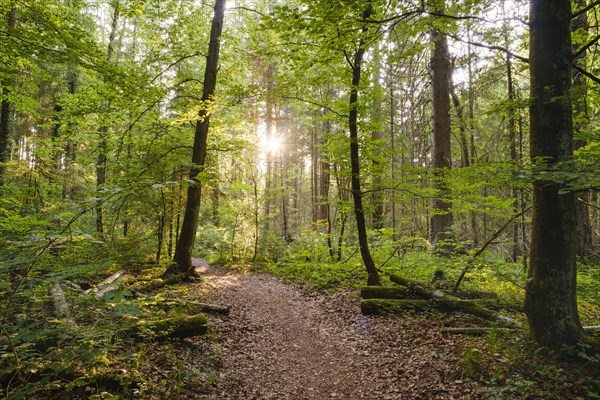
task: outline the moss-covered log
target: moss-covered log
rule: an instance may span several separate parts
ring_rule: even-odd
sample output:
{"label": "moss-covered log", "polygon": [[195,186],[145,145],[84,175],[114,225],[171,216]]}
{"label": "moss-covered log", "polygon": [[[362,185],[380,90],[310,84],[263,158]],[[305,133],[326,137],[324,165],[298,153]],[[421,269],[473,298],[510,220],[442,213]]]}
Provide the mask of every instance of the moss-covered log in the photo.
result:
{"label": "moss-covered log", "polygon": [[519,326],[523,325],[519,321],[502,315],[496,312],[483,307],[475,301],[467,300],[463,300],[457,297],[445,293],[439,290],[432,290],[427,288],[419,282],[405,278],[396,274],[392,274],[389,279],[395,283],[404,286],[413,291],[420,296],[437,301],[440,307],[449,310],[455,310],[464,312],[488,320],[507,325]]}
{"label": "moss-covered log", "polygon": [[[361,299],[361,312],[368,315],[387,314],[392,314],[407,311],[422,311],[430,309],[435,309],[445,311],[451,311],[458,310],[469,313],[473,307],[485,309],[484,306],[492,305],[498,307],[493,300],[469,300],[455,299],[452,303],[436,300],[438,299]],[[492,316],[497,314],[492,311],[488,310],[491,314],[484,319],[492,319]]]}
{"label": "moss-covered log", "polygon": [[174,306],[184,307],[204,312],[217,314],[222,315],[229,315],[230,311],[230,307],[222,305],[195,301],[190,301],[175,299],[169,299],[162,301],[160,301],[159,306],[173,307]]}
{"label": "moss-covered log", "polygon": [[184,338],[204,335],[207,331],[207,320],[205,316],[201,314],[190,316],[179,316],[156,321],[143,321],[138,323],[132,330],[131,335],[137,338],[142,338],[151,337],[148,333],[154,334],[158,338]]}
{"label": "moss-covered log", "polygon": [[477,336],[484,335],[492,331],[505,333],[508,332],[514,332],[515,329],[506,328],[474,327],[443,327],[441,330],[442,333],[455,334],[461,334],[472,335]]}
{"label": "moss-covered log", "polygon": [[361,313],[367,315],[391,314],[398,313],[405,311],[423,311],[435,306],[434,302],[431,300],[417,300],[395,299],[363,299],[361,302]]}
{"label": "moss-covered log", "polygon": [[406,288],[399,287],[377,286],[366,286],[361,289],[361,298],[366,299],[407,299],[411,297]]}

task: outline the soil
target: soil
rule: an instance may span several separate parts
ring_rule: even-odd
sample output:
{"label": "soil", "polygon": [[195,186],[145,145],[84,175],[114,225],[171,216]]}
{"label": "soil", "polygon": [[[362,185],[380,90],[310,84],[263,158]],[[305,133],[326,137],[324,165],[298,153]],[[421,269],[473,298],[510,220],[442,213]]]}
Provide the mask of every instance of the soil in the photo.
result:
{"label": "soil", "polygon": [[480,398],[476,387],[463,381],[457,371],[456,363],[464,348],[473,345],[473,339],[441,335],[441,325],[452,323],[452,316],[407,314],[397,317],[374,317],[361,315],[358,294],[351,291],[331,293],[314,292],[279,280],[270,275],[234,272],[228,269],[208,266],[200,260],[195,260],[199,270],[206,279],[199,288],[210,302],[231,305],[231,314],[214,321],[222,349],[219,356],[221,366],[218,378],[209,390],[208,399],[220,400],[235,399],[321,400],[326,399],[473,399]]}

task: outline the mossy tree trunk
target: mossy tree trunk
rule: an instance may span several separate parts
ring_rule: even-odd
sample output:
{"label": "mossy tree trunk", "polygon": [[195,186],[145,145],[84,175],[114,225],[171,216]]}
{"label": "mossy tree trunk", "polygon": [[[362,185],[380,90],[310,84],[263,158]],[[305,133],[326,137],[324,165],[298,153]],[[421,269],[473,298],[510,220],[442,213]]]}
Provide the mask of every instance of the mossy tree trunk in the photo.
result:
{"label": "mossy tree trunk", "polygon": [[[539,344],[559,350],[567,346],[576,344],[585,336],[578,315],[576,296],[576,252],[575,229],[576,217],[575,194],[561,192],[561,184],[538,180],[533,181],[533,202],[530,265],[525,302],[525,307],[532,336]],[[573,135],[571,91],[571,2],[567,0],[530,0],[530,71],[531,75],[530,136],[530,150],[532,161],[539,164],[542,157],[549,165],[571,160],[572,155],[572,139]]]}
{"label": "mossy tree trunk", "polygon": [[199,216],[201,193],[201,183],[198,177],[204,170],[206,156],[209,125],[212,108],[212,103],[217,81],[218,63],[220,47],[220,37],[222,32],[225,7],[225,0],[215,0],[214,14],[211,29],[208,53],[205,70],[202,100],[203,106],[200,111],[196,125],[192,155],[192,165],[190,169],[190,178],[195,183],[188,186],[186,206],[180,235],[176,245],[173,265],[167,269],[166,274],[179,274],[184,273],[189,275],[193,274],[192,256]]}

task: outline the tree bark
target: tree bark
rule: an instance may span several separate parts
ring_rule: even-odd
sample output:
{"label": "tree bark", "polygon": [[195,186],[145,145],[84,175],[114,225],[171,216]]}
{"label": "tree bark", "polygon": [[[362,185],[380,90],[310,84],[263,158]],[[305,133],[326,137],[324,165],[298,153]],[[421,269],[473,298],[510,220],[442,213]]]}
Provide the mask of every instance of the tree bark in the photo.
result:
{"label": "tree bark", "polygon": [[[357,227],[357,232],[361,255],[368,275],[367,284],[370,286],[380,286],[381,283],[379,275],[369,249],[364,208],[363,203],[361,187],[360,168],[359,145],[358,138],[358,93],[361,76],[361,70],[363,59],[365,52],[365,44],[363,39],[361,39],[352,63],[352,84],[350,93],[349,110],[350,151],[351,169],[351,190],[354,202],[354,208]],[[370,3],[363,14],[363,19],[368,19],[372,12]],[[365,32],[366,28],[362,30]]]}
{"label": "tree bark", "polygon": [[[10,116],[12,105],[9,99],[10,93],[10,82],[5,79],[2,82],[2,100],[0,106],[0,186],[3,186],[6,178],[5,173],[5,164],[8,160],[9,154],[10,120]],[[16,9],[12,8],[6,15],[6,22],[9,32],[15,28],[16,20]]]}
{"label": "tree bark", "polygon": [[[531,335],[540,345],[562,350],[567,346],[573,346],[585,338],[578,314],[576,294],[576,269],[575,258],[576,252],[575,229],[576,214],[575,195],[571,193],[561,193],[561,184],[536,179],[533,183],[533,203],[530,262],[524,307],[528,318]],[[571,91],[571,34],[570,30],[571,4],[569,0],[530,0],[530,50],[529,61],[531,80],[530,131],[530,153],[533,162],[551,165],[571,160],[573,135]]]}
{"label": "tree bark", "polygon": [[[445,181],[447,173],[451,166],[451,143],[450,98],[450,84],[451,66],[448,49],[447,38],[439,29],[433,28],[430,32],[433,47],[430,65],[432,84],[432,123],[433,127],[431,140],[432,166],[434,173],[433,187],[438,193],[433,202],[433,214],[431,218],[430,240],[433,247],[437,249],[439,241],[445,241],[451,238],[451,230],[453,219],[450,202],[448,198],[450,194],[448,186]],[[439,9],[435,11],[443,11],[443,6]]]}
{"label": "tree bark", "polygon": [[[99,192],[103,188],[107,180],[108,145],[108,125],[102,125],[98,130],[99,141],[98,148],[98,152],[96,162],[96,187]],[[120,14],[120,4],[118,0],[114,5],[113,15],[110,32],[106,59],[109,64],[113,57],[115,41]],[[103,201],[99,199],[96,205],[96,231],[102,238],[104,234],[104,218]],[[102,100],[102,108],[106,108],[106,101]],[[103,82],[106,83],[106,78]]]}
{"label": "tree bark", "polygon": [[206,156],[211,108],[217,81],[218,64],[220,45],[220,37],[222,32],[225,6],[225,0],[215,0],[214,15],[211,28],[210,39],[204,77],[204,82],[202,99],[203,107],[200,111],[196,125],[192,156],[192,165],[190,169],[190,178],[194,183],[188,186],[186,206],[180,235],[175,248],[174,263],[167,269],[166,274],[178,274],[183,273],[193,275],[192,256],[199,216],[201,193],[201,183],[198,177],[204,170]]}
{"label": "tree bark", "polygon": [[[589,193],[584,192],[577,195],[576,210],[576,232],[577,254],[583,257],[593,249],[593,230],[591,226],[590,213],[588,204],[590,199]],[[574,127],[575,132],[585,129],[589,122],[589,118],[587,106],[587,90],[586,79],[577,69],[572,69],[573,79],[574,109],[575,122]],[[571,28],[573,32],[580,30],[589,31],[588,13],[583,13],[572,21]],[[585,63],[586,51],[584,51],[574,59],[574,64],[585,67]],[[573,143],[573,149],[577,150],[585,146],[587,142],[581,139],[575,139]],[[582,8],[586,6],[586,0],[576,0],[576,4]],[[574,52],[578,51],[578,46],[574,46]]]}

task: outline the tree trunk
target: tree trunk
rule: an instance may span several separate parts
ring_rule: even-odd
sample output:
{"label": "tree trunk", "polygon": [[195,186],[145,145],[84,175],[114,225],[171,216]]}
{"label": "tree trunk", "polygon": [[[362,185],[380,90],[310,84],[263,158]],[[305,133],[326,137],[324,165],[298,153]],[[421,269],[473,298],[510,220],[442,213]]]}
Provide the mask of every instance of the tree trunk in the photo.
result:
{"label": "tree trunk", "polygon": [[[3,98],[0,105],[0,186],[3,186],[6,178],[5,173],[5,164],[8,160],[9,154],[10,119],[10,116],[12,105],[9,100],[10,91],[9,87],[11,83],[5,79],[2,82],[2,92]],[[16,18],[16,9],[13,8],[7,13],[6,18],[7,29],[11,31],[15,28]]]}
{"label": "tree trunk", "polygon": [[[575,233],[576,209],[574,193],[561,193],[561,184],[534,179],[533,186],[533,205],[530,262],[524,307],[528,317],[531,335],[542,346],[546,346],[559,350],[575,345],[585,337],[578,315],[576,294]],[[531,80],[530,131],[530,152],[533,163],[547,162],[549,166],[572,158],[572,105],[570,92],[571,88],[571,34],[570,30],[571,4],[569,0],[530,0],[530,52],[529,61]]]}
{"label": "tree trunk", "polygon": [[451,67],[446,36],[435,27],[430,32],[433,47],[430,66],[432,83],[432,136],[431,140],[432,164],[434,171],[433,187],[438,193],[433,201],[433,213],[431,220],[430,240],[433,247],[438,248],[438,242],[447,240],[451,238],[451,230],[453,219],[449,197],[449,188],[445,181],[447,173],[451,166],[451,149],[450,94],[450,83]]}
{"label": "tree trunk", "polygon": [[[102,125],[98,130],[99,140],[96,164],[96,187],[99,192],[106,183],[107,177],[108,145],[108,125]],[[118,0],[114,5],[113,15],[107,51],[107,62],[110,63],[113,57],[115,41],[120,13],[120,4]],[[96,230],[101,238],[104,234],[104,212],[101,198],[96,205]],[[106,108],[106,101],[102,101],[102,108]],[[106,84],[106,79],[103,80]]]}
{"label": "tree trunk", "polygon": [[215,0],[214,15],[211,28],[210,39],[204,77],[204,82],[202,100],[204,107],[200,111],[196,125],[192,155],[192,165],[190,169],[190,177],[194,183],[188,187],[186,207],[179,238],[176,245],[173,265],[167,269],[166,274],[177,274],[184,273],[190,275],[194,273],[191,259],[195,240],[199,216],[201,193],[201,183],[198,178],[199,174],[203,172],[206,156],[207,142],[211,112],[211,106],[216,86],[220,45],[220,38],[223,26],[225,4],[225,0]]}
{"label": "tree trunk", "polygon": [[[593,249],[593,230],[591,226],[589,207],[589,193],[584,193],[577,194],[576,211],[576,232],[577,254],[583,257]],[[587,107],[587,93],[586,78],[577,70],[573,68],[573,86],[574,102],[575,132],[584,130],[589,123],[589,117]],[[584,30],[587,33],[589,29],[588,14],[583,13],[573,20],[571,27],[572,31]],[[574,64],[585,67],[585,63],[586,51],[584,51],[574,59]],[[587,144],[585,140],[579,139],[573,141],[573,149],[576,150],[583,147]],[[576,0],[576,4],[580,7],[586,7],[586,0]],[[574,51],[577,52],[579,46],[574,46]]]}
{"label": "tree trunk", "polygon": [[383,153],[382,149],[383,145],[383,124],[381,82],[381,58],[379,48],[374,51],[374,62],[375,74],[374,79],[375,95],[372,113],[372,119],[376,126],[373,132],[373,139],[376,141],[373,165],[373,195],[372,200],[374,207],[372,214],[372,224],[373,228],[379,230],[384,228],[385,216],[383,183],[384,165],[380,160]]}
{"label": "tree trunk", "polygon": [[[361,39],[358,49],[355,54],[352,66],[352,84],[349,105],[350,154],[352,178],[351,183],[358,237],[361,255],[368,275],[367,284],[370,286],[374,285],[381,286],[379,275],[369,249],[365,217],[361,188],[358,131],[358,93],[361,76],[361,68],[365,50],[365,41]],[[372,12],[370,4],[365,11],[363,16],[365,20],[369,18]]]}

